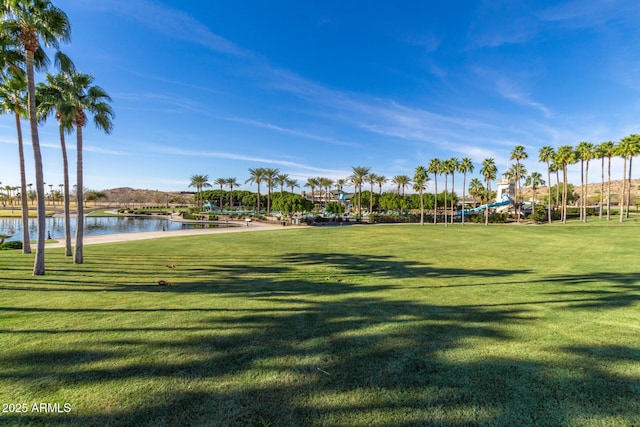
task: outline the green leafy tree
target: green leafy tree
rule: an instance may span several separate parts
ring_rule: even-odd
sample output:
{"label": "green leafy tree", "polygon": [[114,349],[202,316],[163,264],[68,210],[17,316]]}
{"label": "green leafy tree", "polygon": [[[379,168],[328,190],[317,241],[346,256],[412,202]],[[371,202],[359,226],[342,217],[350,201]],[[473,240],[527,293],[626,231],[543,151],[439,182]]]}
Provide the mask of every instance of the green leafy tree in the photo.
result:
{"label": "green leafy tree", "polygon": [[339,215],[344,213],[344,206],[342,203],[334,202],[330,202],[326,204],[325,209],[327,212],[332,214]]}
{"label": "green leafy tree", "polygon": [[0,26],[0,31],[3,35],[21,46],[24,52],[27,81],[28,101],[28,112],[34,158],[37,200],[37,220],[38,224],[37,247],[33,271],[33,275],[45,275],[45,242],[46,216],[44,178],[38,131],[38,122],[36,113],[35,66],[36,53],[41,49],[41,43],[46,47],[58,47],[59,42],[67,42],[70,38],[70,26],[66,14],[60,9],[53,6],[49,0],[4,0],[2,6],[2,20]]}
{"label": "green leafy tree", "polygon": [[313,209],[313,204],[307,199],[297,194],[283,194],[283,195],[274,199],[274,203],[273,208],[281,212],[285,215],[291,218],[295,213],[309,211]]}

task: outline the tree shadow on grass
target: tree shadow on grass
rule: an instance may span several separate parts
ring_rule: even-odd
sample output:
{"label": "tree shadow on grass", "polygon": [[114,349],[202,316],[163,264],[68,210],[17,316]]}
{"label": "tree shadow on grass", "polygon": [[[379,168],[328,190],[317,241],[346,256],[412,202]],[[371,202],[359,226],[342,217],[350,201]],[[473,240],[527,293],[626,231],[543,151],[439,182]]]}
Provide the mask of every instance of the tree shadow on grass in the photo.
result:
{"label": "tree shadow on grass", "polygon": [[[523,345],[513,327],[536,324],[527,307],[441,305],[409,299],[403,288],[384,281],[419,276],[492,275],[508,276],[510,272],[435,268],[416,262],[397,261],[388,257],[313,254],[307,257],[287,254],[281,261],[321,269],[310,274],[299,274],[289,268],[263,270],[245,265],[224,269],[171,288],[168,292],[202,292],[201,307],[115,308],[14,308],[58,316],[72,316],[90,311],[103,315],[141,316],[139,328],[87,325],[56,333],[73,334],[76,350],[38,351],[0,353],[0,365],[11,367],[0,373],[0,385],[19,383],[37,396],[75,396],[78,390],[96,387],[96,405],[90,408],[76,407],[72,414],[8,414],[0,419],[8,424],[95,425],[362,425],[406,426],[443,425],[565,425],[616,419],[632,424],[640,420],[640,391],[635,384],[637,378],[606,369],[609,362],[640,363],[640,350],[630,345],[606,348],[571,346],[551,350],[555,357],[544,359],[524,354],[520,357],[476,353],[477,346]],[[180,324],[157,326],[158,319],[143,314],[183,314]],[[219,296],[237,302],[224,308],[206,304]],[[30,334],[48,331],[22,329],[2,332],[26,338]],[[343,281],[337,282],[322,279],[329,272]],[[43,383],[43,359],[47,365],[47,381]],[[257,299],[260,304],[249,306],[242,301]],[[115,391],[113,396],[98,392],[103,389]],[[365,274],[372,279],[363,282],[357,275]]]}

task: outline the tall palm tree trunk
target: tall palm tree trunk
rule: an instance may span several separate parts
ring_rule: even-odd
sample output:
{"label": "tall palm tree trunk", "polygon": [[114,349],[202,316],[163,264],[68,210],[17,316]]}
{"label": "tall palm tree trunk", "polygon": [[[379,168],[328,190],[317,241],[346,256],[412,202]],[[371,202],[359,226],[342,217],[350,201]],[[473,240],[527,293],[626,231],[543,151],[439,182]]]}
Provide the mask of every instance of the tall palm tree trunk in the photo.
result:
{"label": "tall palm tree trunk", "polygon": [[611,192],[611,156],[608,156],[608,170],[607,191],[607,220],[610,220],[610,216],[611,204],[610,200]]}
{"label": "tall palm tree trunk", "polygon": [[83,264],[83,247],[84,225],[84,211],[83,188],[83,173],[82,134],[82,125],[76,125],[77,163],[77,179],[76,189],[77,207],[77,215],[75,235],[75,241],[74,264]]}
{"label": "tall palm tree trunk", "polygon": [[45,244],[46,215],[45,198],[45,192],[43,170],[42,158],[39,141],[38,127],[36,113],[35,87],[34,76],[34,52],[30,50],[25,50],[28,90],[28,109],[33,152],[34,152],[34,160],[36,184],[37,206],[37,246],[33,272],[34,275],[45,275],[45,252],[44,248]]}
{"label": "tall palm tree trunk", "polygon": [[587,223],[587,213],[588,191],[588,187],[589,165],[589,161],[586,162],[585,173],[584,195],[583,210],[584,208],[583,218],[583,222]]}
{"label": "tall palm tree trunk", "polygon": [[623,180],[622,178],[623,186],[621,194],[619,200],[620,198],[620,215],[619,222],[623,222],[624,213],[625,209],[624,207],[625,203],[626,185],[626,176],[627,158],[628,157],[624,156],[623,178]]}
{"label": "tall palm tree trunk", "polygon": [[72,256],[71,235],[70,206],[69,174],[68,169],[68,162],[64,132],[63,126],[59,126],[61,147],[63,162],[63,174],[64,184],[63,188],[64,194],[64,212],[65,234],[65,256]]}
{"label": "tall palm tree trunk", "polygon": [[626,200],[626,218],[629,218],[629,209],[631,202],[630,204],[631,187],[632,165],[633,156],[631,154],[629,157],[629,163],[628,182]]}
{"label": "tall palm tree trunk", "polygon": [[581,159],[580,163],[581,171],[581,180],[580,209],[580,220],[584,220],[585,199],[585,195],[584,174],[584,163]]}
{"label": "tall palm tree trunk", "polygon": [[465,195],[466,189],[466,172],[464,172],[463,177],[463,192],[461,208],[461,224],[464,225],[465,221],[465,203],[466,193]]}
{"label": "tall palm tree trunk", "polygon": [[451,198],[451,205],[450,203],[451,208],[450,223],[453,224],[454,218],[454,200],[453,202],[454,185],[455,173],[452,173],[452,179]]}
{"label": "tall palm tree trunk", "polygon": [[445,189],[444,212],[444,221],[445,227],[448,226],[448,219],[447,214],[448,204],[447,200],[448,192],[447,183],[448,185],[448,174],[445,174]]}
{"label": "tall palm tree trunk", "polygon": [[549,225],[552,221],[551,206],[551,173],[550,166],[549,162],[547,162],[548,182],[547,180],[548,186],[548,221]]}
{"label": "tall palm tree trunk", "polygon": [[438,201],[437,198],[438,193],[437,190],[437,175],[438,174],[434,173],[435,194],[434,201],[434,210],[433,223],[436,224],[437,224]]}
{"label": "tall palm tree trunk", "polygon": [[23,254],[30,254],[31,250],[29,232],[28,203],[25,165],[22,132],[20,120],[20,114],[16,111],[15,116],[18,141],[19,158],[20,166],[21,192],[21,207],[22,229],[22,235],[23,245],[22,250]]}
{"label": "tall palm tree trunk", "polygon": [[567,167],[566,162],[563,166],[563,187],[562,210],[563,210],[562,217],[562,222],[566,224],[567,220],[567,198],[568,194],[567,181],[568,177],[567,176]]}
{"label": "tall palm tree trunk", "polygon": [[602,158],[601,171],[601,189],[600,193],[599,210],[599,219],[602,219],[603,215],[604,192],[604,177],[605,157],[603,154]]}

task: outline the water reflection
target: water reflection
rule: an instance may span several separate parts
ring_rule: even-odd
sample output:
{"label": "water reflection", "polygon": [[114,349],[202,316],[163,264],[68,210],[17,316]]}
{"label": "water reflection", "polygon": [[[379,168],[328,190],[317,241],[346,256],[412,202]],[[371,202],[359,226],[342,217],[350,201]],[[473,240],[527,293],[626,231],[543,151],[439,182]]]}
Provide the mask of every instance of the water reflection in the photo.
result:
{"label": "water reflection", "polygon": [[[217,227],[216,225],[198,224],[184,224],[170,221],[163,218],[125,217],[87,217],[85,220],[85,235],[95,235],[134,232],[152,231],[175,230]],[[18,240],[22,240],[22,221],[18,218],[0,218],[0,234],[13,235],[5,241]],[[54,217],[50,217],[46,219],[46,229],[45,236],[49,232],[52,239],[63,239],[65,234],[64,229],[64,218]],[[37,236],[37,219],[30,219],[28,228],[29,232],[30,240],[36,240]],[[75,232],[76,222],[76,218],[71,218],[71,225],[72,237]]]}

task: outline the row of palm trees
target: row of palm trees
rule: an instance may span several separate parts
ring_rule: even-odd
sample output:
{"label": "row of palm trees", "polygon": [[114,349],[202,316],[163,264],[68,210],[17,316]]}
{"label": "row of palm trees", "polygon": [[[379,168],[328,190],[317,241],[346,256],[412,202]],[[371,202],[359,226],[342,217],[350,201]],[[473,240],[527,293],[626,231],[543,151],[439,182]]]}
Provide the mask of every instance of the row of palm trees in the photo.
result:
{"label": "row of palm trees", "polygon": [[[83,129],[91,114],[96,127],[108,133],[112,130],[114,113],[109,103],[111,99],[103,89],[93,84],[93,75],[78,72],[70,59],[59,51],[59,43],[70,41],[70,25],[67,15],[48,0],[3,0],[1,4],[0,41],[0,109],[15,116],[20,163],[23,233],[23,253],[31,253],[28,229],[27,189],[21,122],[22,117],[28,117],[34,158],[38,233],[33,275],[45,275],[45,187],[42,158],[39,139],[38,126],[50,116],[55,116],[59,129],[61,148],[63,159],[66,256],[73,256],[74,263],[83,263],[84,208],[82,203],[78,203],[75,250],[71,250],[69,205],[70,191],[65,135],[74,130],[76,134],[77,169],[76,184],[78,201],[83,200]],[[35,84],[35,70],[45,70],[48,63],[45,48],[56,49],[55,64],[58,70],[57,74],[46,74],[45,81]]]}
{"label": "row of palm trees", "polygon": [[[567,166],[580,162],[581,179],[580,210],[580,217],[585,223],[587,219],[586,209],[588,202],[588,196],[587,191],[589,175],[589,165],[592,160],[601,160],[601,184],[599,206],[599,218],[603,217],[605,186],[605,159],[607,163],[607,181],[606,200],[607,206],[606,213],[608,221],[610,219],[611,203],[611,164],[612,158],[617,157],[623,159],[623,187],[619,198],[620,216],[619,221],[622,222],[624,217],[629,217],[632,169],[633,158],[640,154],[640,135],[632,134],[622,138],[618,142],[606,141],[596,145],[588,142],[580,142],[575,148],[569,145],[563,145],[555,149],[550,146],[543,146],[538,153],[540,162],[546,163],[548,180],[551,181],[551,173],[556,172],[556,182],[560,182],[558,174],[562,171],[563,179],[563,187],[561,220],[566,223],[566,205],[568,184],[567,179]],[[551,219],[551,188],[549,185],[549,195],[548,215]]]}
{"label": "row of palm trees", "polygon": [[[548,183],[548,222],[552,221],[551,173],[556,172],[556,190],[563,189],[562,197],[556,195],[556,201],[561,201],[561,220],[566,223],[568,193],[567,166],[580,162],[581,172],[580,219],[586,222],[588,171],[591,160],[600,159],[602,163],[602,174],[599,209],[599,216],[603,217],[605,160],[608,160],[607,201],[607,219],[610,219],[611,158],[618,156],[624,159],[623,195],[621,199],[620,220],[629,215],[632,159],[640,153],[640,136],[632,134],[615,143],[608,141],[598,145],[582,142],[575,147],[564,145],[555,149],[550,146],[542,147],[538,153],[538,161],[546,164],[548,181],[544,180],[541,173],[535,171],[528,174],[523,162],[529,157],[524,146],[518,145],[510,152],[510,160],[516,161],[501,175],[515,182],[515,202],[516,216],[520,221],[522,181],[533,190],[533,200],[535,201],[537,188]],[[467,185],[467,174],[475,172],[473,161],[467,157],[460,160],[454,157],[446,160],[432,159],[427,166],[417,166],[413,178],[406,175],[397,175],[390,179],[396,186],[397,193],[404,196],[406,187],[412,185],[412,189],[420,194],[421,206],[421,223],[424,223],[424,205],[422,196],[432,173],[435,186],[435,194],[438,194],[438,177],[444,175],[444,224],[453,223],[455,210],[454,199],[448,197],[450,176],[452,193],[455,186],[455,173],[463,175],[463,201],[466,197]],[[370,167],[354,166],[350,177],[335,180],[324,177],[308,178],[304,185],[311,189],[311,200],[315,203],[315,189],[324,189],[325,203],[329,201],[330,189],[335,188],[342,192],[345,185],[353,185],[357,196],[355,203],[356,214],[361,217],[362,207],[362,186],[369,183],[371,196],[374,191],[374,185],[378,185],[378,194],[382,195],[382,186],[390,180],[386,176],[373,173]],[[299,186],[297,181],[273,168],[249,168],[250,177],[244,183],[255,183],[258,189],[258,212],[261,208],[261,184],[265,183],[267,187],[267,213],[270,213],[271,190],[278,184],[281,192],[285,186],[293,190]],[[497,177],[498,171],[493,158],[485,158],[482,163],[480,173],[484,179],[484,183],[477,178],[471,179],[468,190],[471,197],[482,199],[488,203],[492,193],[491,184]],[[191,185],[201,192],[203,187],[210,187],[207,175],[193,175]],[[231,190],[238,185],[236,178],[219,178],[214,182],[222,188],[227,185]],[[369,212],[373,212],[373,197],[369,197]],[[488,223],[489,209],[484,209],[485,224]],[[560,170],[564,174],[561,188],[559,174]],[[437,223],[439,215],[433,215],[433,222]],[[460,219],[465,222],[464,208]],[[436,197],[434,211],[438,211]],[[535,202],[532,207],[535,214]],[[452,216],[447,217],[449,210]]]}

